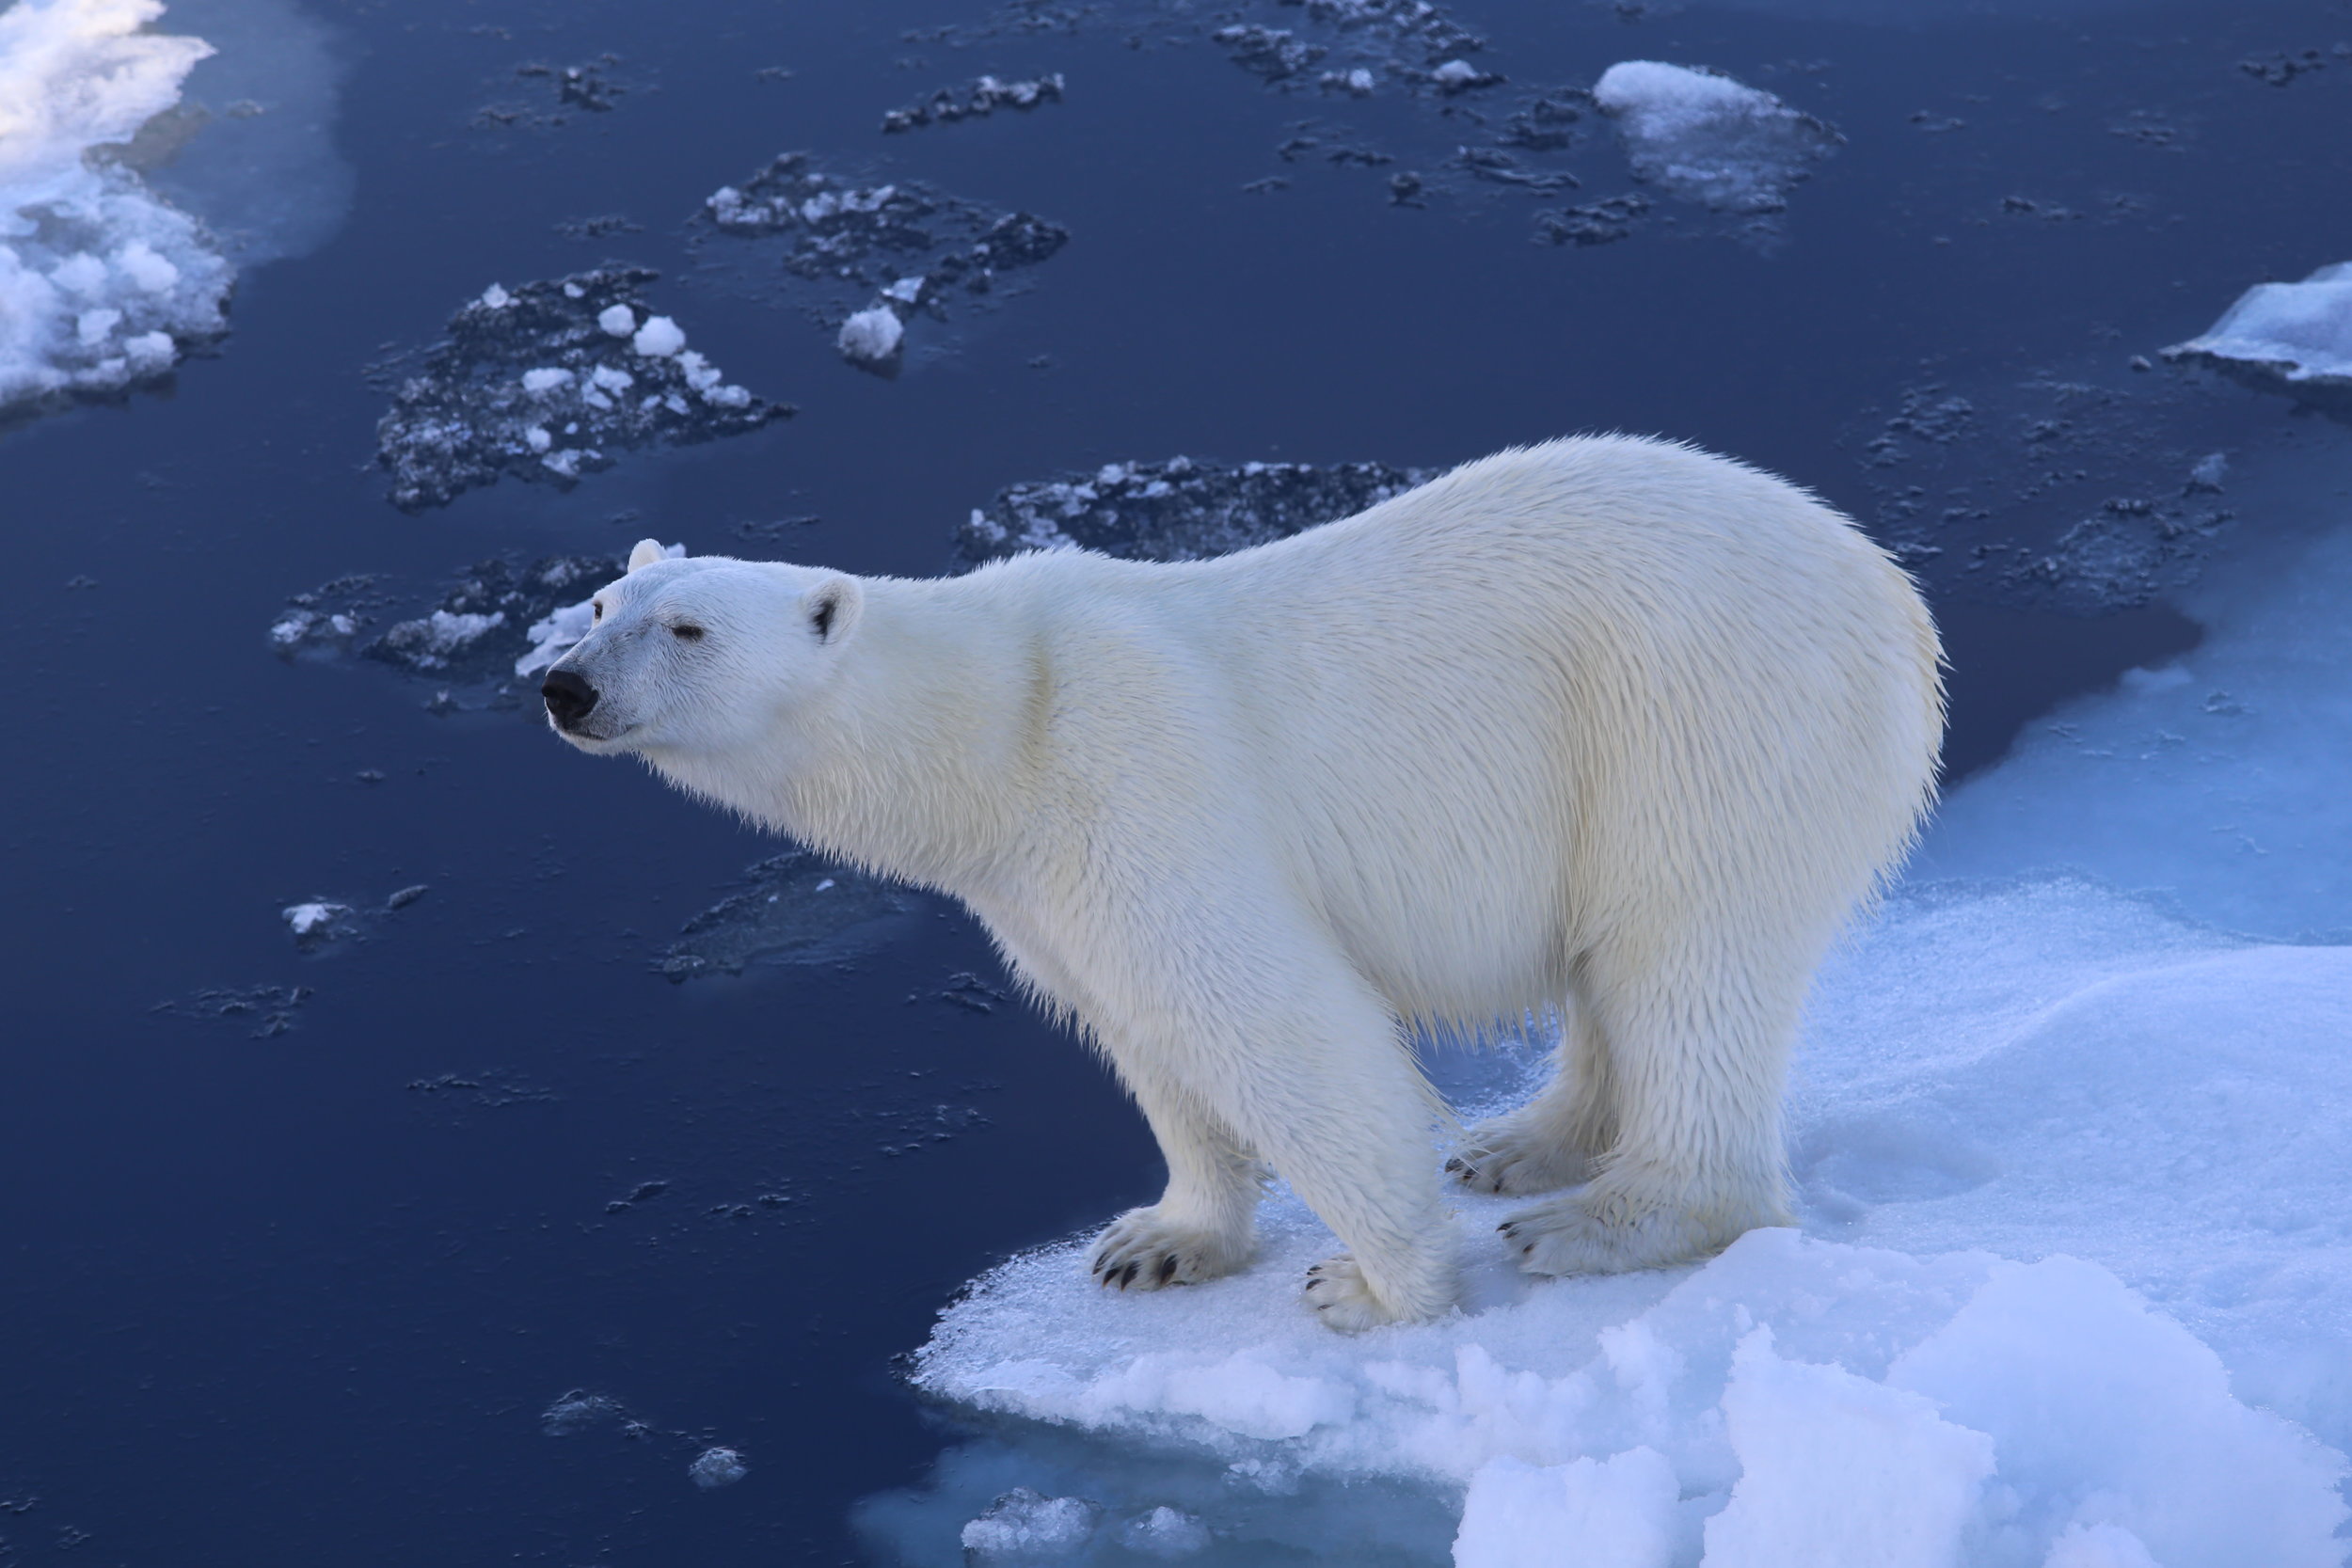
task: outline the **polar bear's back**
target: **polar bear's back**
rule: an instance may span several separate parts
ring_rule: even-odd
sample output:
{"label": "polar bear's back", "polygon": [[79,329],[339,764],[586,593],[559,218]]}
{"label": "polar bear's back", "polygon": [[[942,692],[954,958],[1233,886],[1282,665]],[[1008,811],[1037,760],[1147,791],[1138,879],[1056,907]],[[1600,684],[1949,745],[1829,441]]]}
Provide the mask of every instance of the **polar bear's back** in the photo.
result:
{"label": "polar bear's back", "polygon": [[[1942,723],[1935,632],[1908,578],[1848,521],[1784,481],[1686,447],[1629,437],[1559,440],[1478,461],[1353,517],[1210,562],[1118,569],[1105,577],[1121,639],[1141,632],[1184,671],[1157,710],[1200,766],[1214,832],[1258,844],[1333,922],[1356,960],[1408,1015],[1478,1022],[1557,999],[1579,952],[1701,918],[1711,929],[1781,927],[1814,943],[1901,853],[1930,796]],[[1096,629],[1073,628],[1061,660],[1074,698],[1087,686]],[[1106,659],[1103,679],[1136,679],[1133,663]]]}

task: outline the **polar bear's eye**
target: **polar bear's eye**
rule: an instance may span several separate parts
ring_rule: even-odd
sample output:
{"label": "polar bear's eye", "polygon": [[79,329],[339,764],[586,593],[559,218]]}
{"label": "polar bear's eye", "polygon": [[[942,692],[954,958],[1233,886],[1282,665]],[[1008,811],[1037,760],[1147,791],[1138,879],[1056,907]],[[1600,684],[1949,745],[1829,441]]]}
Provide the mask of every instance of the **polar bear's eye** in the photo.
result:
{"label": "polar bear's eye", "polygon": [[603,612],[604,607],[600,601],[592,601],[592,622],[600,621]]}
{"label": "polar bear's eye", "polygon": [[703,627],[690,624],[678,624],[672,626],[673,634],[683,641],[692,641],[701,640],[706,635]]}

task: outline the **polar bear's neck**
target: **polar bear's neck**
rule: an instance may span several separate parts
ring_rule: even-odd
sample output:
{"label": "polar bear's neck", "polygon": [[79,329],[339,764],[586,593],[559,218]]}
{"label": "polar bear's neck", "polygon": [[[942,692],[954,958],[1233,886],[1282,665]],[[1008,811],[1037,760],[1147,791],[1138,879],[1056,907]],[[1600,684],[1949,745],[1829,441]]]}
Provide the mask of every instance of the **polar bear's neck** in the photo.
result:
{"label": "polar bear's neck", "polygon": [[778,784],[779,828],[828,852],[886,874],[960,895],[978,892],[1011,847],[1025,799],[1041,688],[1048,680],[1039,630],[1004,594],[996,573],[945,580],[864,579],[865,606],[836,678],[800,729],[793,762]]}

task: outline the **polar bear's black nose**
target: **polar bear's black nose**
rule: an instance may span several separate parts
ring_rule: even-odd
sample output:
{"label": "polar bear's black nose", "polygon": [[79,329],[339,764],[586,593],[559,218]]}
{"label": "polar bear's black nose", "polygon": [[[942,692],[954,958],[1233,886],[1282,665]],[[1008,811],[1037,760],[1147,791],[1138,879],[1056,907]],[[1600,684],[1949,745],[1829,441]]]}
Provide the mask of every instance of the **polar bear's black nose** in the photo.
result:
{"label": "polar bear's black nose", "polygon": [[559,668],[550,670],[543,683],[542,693],[548,712],[560,728],[570,729],[592,711],[598,702],[598,693],[585,679],[574,671]]}

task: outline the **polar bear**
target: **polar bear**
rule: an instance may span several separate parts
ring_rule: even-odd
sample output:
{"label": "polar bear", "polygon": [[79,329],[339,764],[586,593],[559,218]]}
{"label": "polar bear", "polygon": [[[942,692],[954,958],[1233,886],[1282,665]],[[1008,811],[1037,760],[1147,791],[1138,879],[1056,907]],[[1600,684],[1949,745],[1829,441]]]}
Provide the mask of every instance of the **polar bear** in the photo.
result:
{"label": "polar bear", "polygon": [[1348,1249],[1310,1273],[1305,1300],[1344,1330],[1446,1312],[1456,1276],[1432,1132],[1444,1117],[1408,1047],[1416,1031],[1475,1033],[1546,1016],[1564,1022],[1556,1077],[1528,1106],[1472,1129],[1448,1171],[1478,1191],[1549,1196],[1502,1226],[1524,1269],[1544,1275],[1634,1270],[1708,1255],[1752,1227],[1788,1223],[1780,1112],[1786,1066],[1811,975],[1842,925],[1902,855],[1931,799],[1944,718],[1937,633],[1910,578],[1848,520],[1778,478],[1680,444],[1608,436],[1561,440],[1482,459],[1351,517],[1215,560],[1143,564],[1075,550],[1024,555],[946,579],[864,578],[804,566],[637,551],[543,688],[554,729],[586,752],[635,754],[684,789],[855,863],[957,896],[977,912],[1023,982],[1105,1054],[1150,1122],[1169,1168],[1164,1197],[1114,1221],[1092,1254],[1104,1283],[1144,1290],[1211,1279],[1247,1265],[1263,1168],[1285,1178]]}

